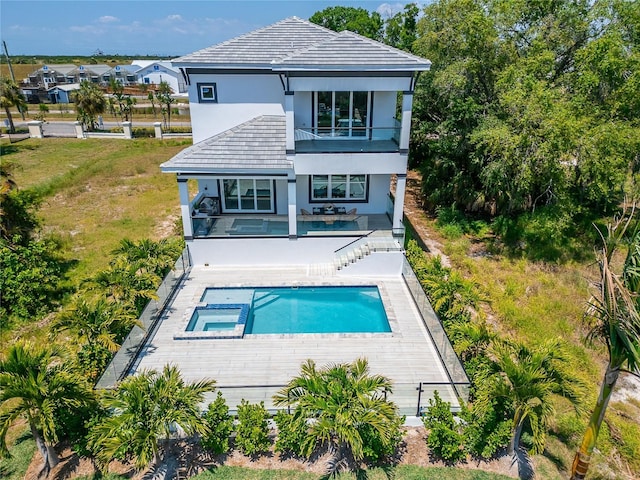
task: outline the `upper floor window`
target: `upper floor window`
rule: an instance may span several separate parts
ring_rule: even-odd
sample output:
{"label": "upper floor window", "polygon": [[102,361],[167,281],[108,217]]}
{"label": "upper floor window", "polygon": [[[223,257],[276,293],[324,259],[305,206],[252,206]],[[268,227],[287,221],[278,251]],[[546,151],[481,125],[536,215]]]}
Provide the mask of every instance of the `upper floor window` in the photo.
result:
{"label": "upper floor window", "polygon": [[210,102],[217,103],[217,91],[215,83],[198,83],[197,85],[198,95],[198,99],[200,103]]}
{"label": "upper floor window", "polygon": [[368,114],[370,110],[371,92],[359,91],[322,91],[314,93],[314,127],[317,135],[328,136],[362,137],[367,136]]}
{"label": "upper floor window", "polygon": [[324,201],[328,200],[341,201],[366,201],[367,197],[367,175],[361,174],[355,175],[340,174],[336,175],[311,175],[311,201]]}

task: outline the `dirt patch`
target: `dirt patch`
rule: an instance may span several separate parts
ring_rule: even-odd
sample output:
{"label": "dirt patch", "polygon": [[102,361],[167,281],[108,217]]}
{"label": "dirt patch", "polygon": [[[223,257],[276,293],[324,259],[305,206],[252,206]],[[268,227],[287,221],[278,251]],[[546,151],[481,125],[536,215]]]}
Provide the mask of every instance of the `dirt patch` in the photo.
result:
{"label": "dirt patch", "polygon": [[[213,456],[203,451],[198,444],[183,440],[176,440],[171,443],[164,457],[163,464],[153,469],[138,472],[130,465],[119,462],[112,462],[109,466],[109,472],[125,475],[133,480],[140,480],[144,478],[163,479],[175,478],[179,470],[182,475],[191,476],[208,469],[222,465],[267,470],[279,469],[310,472],[320,475],[326,472],[328,453],[318,456],[309,461],[292,457],[284,457],[273,451],[273,446],[267,454],[249,458],[236,450],[224,455]],[[422,427],[405,427],[403,441],[397,461],[398,465],[416,465],[425,467],[446,466],[443,462],[431,458],[425,440],[427,431]],[[98,472],[94,463],[89,459],[79,457],[66,448],[61,453],[61,462],[52,472],[49,478],[55,480],[65,480]],[[481,470],[517,478],[517,468],[508,455],[488,461],[469,460],[455,465],[459,468]],[[24,480],[36,480],[41,464],[40,458],[36,454]]]}

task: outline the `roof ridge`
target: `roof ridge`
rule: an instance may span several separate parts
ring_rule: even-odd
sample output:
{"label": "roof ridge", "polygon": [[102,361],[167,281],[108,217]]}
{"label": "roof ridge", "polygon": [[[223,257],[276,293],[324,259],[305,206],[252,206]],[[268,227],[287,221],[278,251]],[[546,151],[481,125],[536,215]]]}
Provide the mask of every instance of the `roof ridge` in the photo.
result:
{"label": "roof ridge", "polygon": [[271,62],[273,64],[283,63],[299,54],[329,43],[337,40],[341,37],[350,36],[357,38],[369,44],[386,50],[392,53],[399,54],[417,61],[430,61],[427,59],[416,55],[364,36],[349,30],[343,30],[339,32],[332,31],[335,35],[332,37],[293,52],[287,56]]}
{"label": "roof ridge", "polygon": [[412,57],[417,60],[425,61],[425,60],[429,61],[427,58],[421,57],[410,52],[405,51],[384,43],[364,36],[352,31],[348,30],[344,30],[338,33],[339,37],[341,34],[354,36],[371,44],[382,47],[386,49],[391,52],[396,53],[402,54],[409,57]]}
{"label": "roof ridge", "polygon": [[281,25],[292,21],[296,21],[303,24],[314,27],[325,32],[331,33],[335,37],[336,32],[325,27],[313,23],[296,16],[291,16],[260,28],[255,29],[251,31],[203,48],[196,51],[170,60],[171,61],[175,61],[186,56],[193,56],[209,50],[213,48],[224,46],[242,39],[249,36],[272,29]]}

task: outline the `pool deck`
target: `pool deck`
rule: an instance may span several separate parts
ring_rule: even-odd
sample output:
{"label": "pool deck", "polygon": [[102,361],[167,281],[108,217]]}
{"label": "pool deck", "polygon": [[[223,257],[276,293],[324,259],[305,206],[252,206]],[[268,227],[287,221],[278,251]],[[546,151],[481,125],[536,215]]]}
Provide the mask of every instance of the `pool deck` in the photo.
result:
{"label": "pool deck", "polygon": [[[175,298],[133,366],[136,372],[145,369],[160,369],[167,363],[177,365],[187,382],[208,378],[215,379],[231,410],[244,398],[252,402],[263,401],[268,409],[273,409],[270,397],[299,372],[300,365],[310,357],[320,366],[333,363],[349,362],[361,356],[368,359],[371,372],[389,377],[394,383],[392,398],[398,405],[404,415],[415,415],[418,401],[417,387],[421,381],[431,384],[424,387],[423,406],[433,390],[438,390],[443,398],[457,404],[445,370],[406,285],[401,276],[375,277],[349,277],[326,275],[303,268],[265,268],[213,267],[195,266],[180,287]],[[249,335],[239,339],[174,340],[174,334],[184,329],[186,317],[208,287],[292,286],[293,285],[378,285],[393,333],[369,334],[307,334],[285,335]]]}

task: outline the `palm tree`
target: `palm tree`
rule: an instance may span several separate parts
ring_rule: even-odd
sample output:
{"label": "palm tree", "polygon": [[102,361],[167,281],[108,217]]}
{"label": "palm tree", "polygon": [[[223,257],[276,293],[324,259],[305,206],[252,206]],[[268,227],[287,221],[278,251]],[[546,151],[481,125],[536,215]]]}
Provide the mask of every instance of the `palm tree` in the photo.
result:
{"label": "palm tree", "polygon": [[103,298],[97,297],[92,298],[85,293],[76,297],[67,308],[58,314],[52,324],[51,333],[54,335],[60,332],[65,332],[71,335],[74,344],[79,348],[77,360],[82,370],[90,380],[95,380],[104,370],[113,353],[117,351],[123,339],[135,324],[143,328],[133,313],[133,309],[124,307],[120,304],[108,301]]}
{"label": "palm tree", "polygon": [[160,277],[153,273],[141,271],[138,265],[129,263],[126,258],[118,257],[106,269],[99,272],[87,282],[87,288],[94,290],[101,291],[110,302],[118,303],[125,307],[132,307],[138,316],[145,307],[149,300],[158,298],[155,291],[161,281]]}
{"label": "palm tree", "polygon": [[40,474],[48,475],[51,469],[60,461],[53,447],[57,440],[55,419],[58,411],[88,404],[92,397],[91,391],[81,377],[70,372],[61,361],[60,353],[56,348],[38,347],[25,343],[18,343],[10,348],[5,358],[0,361],[0,454],[7,454],[6,437],[9,428],[18,417],[26,418],[43,461],[43,465]]}
{"label": "palm tree", "polygon": [[364,459],[367,440],[372,438],[363,433],[373,433],[385,448],[396,440],[400,423],[396,404],[386,400],[385,392],[391,392],[391,381],[382,375],[370,375],[367,361],[359,358],[350,364],[334,364],[318,370],[312,359],[303,364],[299,375],[273,397],[275,406],[294,406],[294,421],[311,419],[301,451],[308,458],[318,445],[326,445],[333,455],[329,465],[330,473],[336,473],[339,469],[352,466]]}
{"label": "palm tree", "polygon": [[88,81],[81,82],[79,90],[74,92],[73,97],[78,113],[77,119],[86,127],[91,130],[95,129],[97,126],[96,120],[97,116],[105,112],[107,105],[107,101],[101,89],[96,85]]}
{"label": "palm tree", "polygon": [[174,265],[182,250],[182,246],[180,240],[164,238],[158,241],[154,241],[150,239],[143,239],[137,242],[127,239],[122,239],[119,246],[111,252],[115,255],[122,256],[130,263],[137,265],[143,270],[154,274],[163,278]]}
{"label": "palm tree", "polygon": [[568,399],[579,412],[583,383],[567,369],[567,357],[559,340],[553,339],[531,348],[521,344],[510,344],[504,343],[493,346],[493,369],[496,374],[493,378],[493,384],[488,388],[489,396],[506,398],[513,408],[512,437],[507,452],[512,455],[519,444],[523,427],[527,420],[531,429],[534,444],[532,452],[539,453],[544,447],[548,422],[554,416],[553,396],[558,395]]}
{"label": "palm tree", "polygon": [[590,461],[611,395],[621,372],[632,373],[640,371],[640,231],[635,231],[629,244],[621,275],[615,273],[611,264],[617,247],[622,243],[632,218],[633,213],[608,225],[606,236],[598,230],[604,244],[598,256],[600,279],[597,285],[597,294],[593,296],[589,302],[586,317],[590,324],[590,330],[586,339],[590,344],[598,341],[605,344],[609,358],[596,404],[592,413],[582,442],[573,461],[571,480],[583,480],[589,467]]}
{"label": "palm tree", "polygon": [[27,108],[26,100],[20,92],[18,85],[12,80],[6,77],[0,77],[0,105],[5,111],[9,124],[9,133],[15,133],[15,128],[10,108],[15,107],[21,112],[25,111]]}
{"label": "palm tree", "polygon": [[113,459],[127,454],[133,458],[135,466],[140,469],[147,467],[153,462],[157,465],[161,460],[159,445],[160,440],[169,438],[176,424],[188,434],[207,434],[207,424],[199,409],[199,404],[203,403],[205,393],[215,390],[215,380],[205,380],[186,384],[176,366],[165,365],[162,374],[152,370],[142,372],[123,381],[115,391],[106,393],[103,401],[105,406],[112,414],[93,428],[89,434],[89,445],[102,465],[106,465]]}

